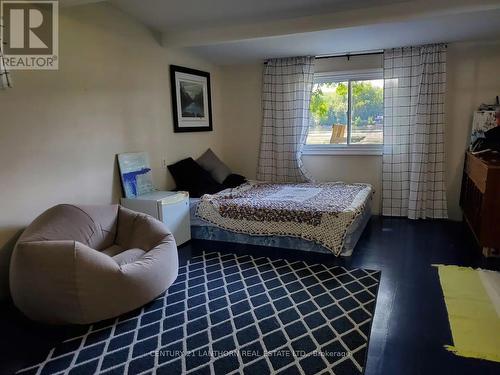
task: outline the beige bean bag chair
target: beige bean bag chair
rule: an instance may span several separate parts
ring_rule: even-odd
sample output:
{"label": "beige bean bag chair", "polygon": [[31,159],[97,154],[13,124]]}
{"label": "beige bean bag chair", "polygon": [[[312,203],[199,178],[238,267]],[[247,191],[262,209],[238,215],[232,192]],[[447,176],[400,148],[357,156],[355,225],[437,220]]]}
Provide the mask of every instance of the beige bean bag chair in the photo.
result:
{"label": "beige bean bag chair", "polygon": [[149,216],[129,210],[117,205],[91,206],[57,205],[40,215],[24,232],[17,243],[12,256],[10,272],[10,285],[13,301],[18,308],[31,319],[52,324],[84,324],[114,317],[139,307],[157,297],[173,283],[178,273],[178,258],[175,240],[163,223]]}

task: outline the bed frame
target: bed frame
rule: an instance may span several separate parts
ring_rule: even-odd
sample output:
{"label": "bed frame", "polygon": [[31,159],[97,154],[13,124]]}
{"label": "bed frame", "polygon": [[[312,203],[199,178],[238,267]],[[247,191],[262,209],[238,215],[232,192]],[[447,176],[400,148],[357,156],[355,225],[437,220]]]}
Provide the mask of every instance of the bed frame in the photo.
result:
{"label": "bed frame", "polygon": [[[196,208],[200,198],[190,198],[191,228],[191,237],[195,239],[199,239],[247,244],[305,251],[332,254],[328,249],[312,241],[300,238],[287,236],[268,236],[254,235],[232,232],[228,230],[220,228],[203,220],[196,216]],[[348,229],[341,254],[341,256],[350,256],[371,217],[371,198],[367,203],[361,215],[357,217]]]}

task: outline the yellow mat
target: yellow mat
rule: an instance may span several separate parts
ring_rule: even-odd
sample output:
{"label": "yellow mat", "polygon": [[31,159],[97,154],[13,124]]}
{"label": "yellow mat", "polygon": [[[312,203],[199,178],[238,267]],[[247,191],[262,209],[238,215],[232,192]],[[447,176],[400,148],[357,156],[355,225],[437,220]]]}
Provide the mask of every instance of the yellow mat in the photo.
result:
{"label": "yellow mat", "polygon": [[446,348],[459,356],[482,359],[500,362],[500,316],[498,311],[498,278],[500,274],[496,272],[453,266],[436,265],[438,271],[448,313],[448,316],[453,338],[454,346],[446,346]]}

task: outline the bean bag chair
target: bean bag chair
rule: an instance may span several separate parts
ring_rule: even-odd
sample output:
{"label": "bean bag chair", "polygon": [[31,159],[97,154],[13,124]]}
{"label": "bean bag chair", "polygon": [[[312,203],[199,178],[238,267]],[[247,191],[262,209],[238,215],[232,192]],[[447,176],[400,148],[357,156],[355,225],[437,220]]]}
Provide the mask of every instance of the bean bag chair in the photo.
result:
{"label": "bean bag chair", "polygon": [[86,324],[114,317],[135,309],[159,296],[173,283],[178,273],[178,256],[175,240],[164,224],[150,216],[129,210],[117,205],[95,206],[79,206],[63,204],[51,208],[35,219],[19,238],[12,255],[10,269],[10,288],[14,303],[28,318],[50,324]]}

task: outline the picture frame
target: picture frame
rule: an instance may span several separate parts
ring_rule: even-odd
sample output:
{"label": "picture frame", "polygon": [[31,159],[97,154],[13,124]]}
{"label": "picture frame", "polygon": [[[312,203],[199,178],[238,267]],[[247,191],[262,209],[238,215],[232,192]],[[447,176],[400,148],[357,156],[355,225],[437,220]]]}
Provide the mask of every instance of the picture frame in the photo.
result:
{"label": "picture frame", "polygon": [[210,77],[210,73],[202,71],[170,64],[170,71],[174,133],[187,132],[213,131],[212,118],[211,89]]}

